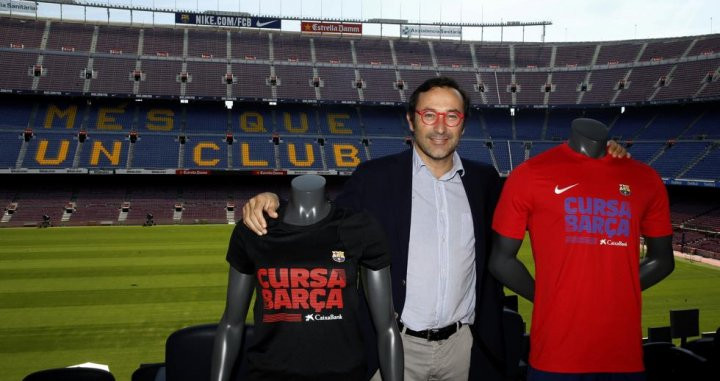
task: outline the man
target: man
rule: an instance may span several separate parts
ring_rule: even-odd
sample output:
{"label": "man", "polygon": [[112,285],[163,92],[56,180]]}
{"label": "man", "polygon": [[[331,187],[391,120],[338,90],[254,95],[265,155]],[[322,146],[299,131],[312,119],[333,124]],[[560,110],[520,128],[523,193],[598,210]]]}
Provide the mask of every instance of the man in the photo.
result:
{"label": "man", "polygon": [[[368,161],[359,165],[336,200],[338,205],[367,211],[377,219],[384,228],[392,254],[391,265],[394,304],[397,312],[404,350],[406,380],[464,380],[470,377],[471,354],[474,367],[472,379],[481,378],[487,380],[501,379],[504,366],[504,347],[502,333],[502,287],[487,271],[487,261],[490,248],[492,216],[499,193],[499,178],[495,169],[488,165],[463,159],[456,152],[470,107],[469,99],[456,82],[447,76],[426,80],[411,94],[406,119],[414,138],[412,150]],[[278,197],[270,193],[263,193],[250,200],[243,208],[243,223],[258,234],[266,234],[263,211],[272,218],[277,218]]]}

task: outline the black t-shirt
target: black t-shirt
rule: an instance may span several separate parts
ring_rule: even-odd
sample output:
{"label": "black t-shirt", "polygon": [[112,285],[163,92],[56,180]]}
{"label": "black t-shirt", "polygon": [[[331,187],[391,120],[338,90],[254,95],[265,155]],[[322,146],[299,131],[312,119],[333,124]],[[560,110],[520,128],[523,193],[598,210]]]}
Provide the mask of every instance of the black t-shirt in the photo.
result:
{"label": "black t-shirt", "polygon": [[256,275],[256,302],[254,308],[255,331],[247,352],[248,366],[251,380],[364,380],[366,372],[365,350],[359,322],[358,303],[358,266],[362,265],[372,270],[378,270],[390,265],[390,258],[381,228],[369,214],[353,212],[333,206],[329,215],[318,223],[308,226],[289,225],[282,222],[282,209],[278,219],[268,219],[268,235],[258,236],[243,225],[238,223],[233,232],[227,255],[228,263],[239,272]]}

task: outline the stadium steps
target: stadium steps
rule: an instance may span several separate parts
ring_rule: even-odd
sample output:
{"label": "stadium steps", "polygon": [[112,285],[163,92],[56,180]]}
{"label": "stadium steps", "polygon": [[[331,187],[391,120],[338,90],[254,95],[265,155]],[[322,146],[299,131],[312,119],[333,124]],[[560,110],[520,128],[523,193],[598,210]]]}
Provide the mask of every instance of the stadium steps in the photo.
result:
{"label": "stadium steps", "polygon": [[172,215],[173,222],[177,223],[182,221],[182,217],[184,208],[182,203],[176,203],[173,212],[173,217]]}
{"label": "stadium steps", "polygon": [[[355,46],[355,41],[350,39],[350,46],[352,61],[354,68],[355,83],[362,80],[360,73],[357,67],[357,54]],[[356,87],[359,101],[361,102],[365,101],[364,92],[362,87]]]}
{"label": "stadium steps", "polygon": [[99,26],[95,25],[94,28],[91,39],[90,52],[87,63],[86,68],[91,74],[90,78],[85,78],[83,82],[83,91],[87,93],[90,92],[91,83],[94,64],[94,59],[93,55],[94,55],[96,51],[97,43],[99,32]]}
{"label": "stadium steps", "polygon": [[690,53],[696,44],[698,40],[698,38],[694,38],[690,43],[679,59],[686,59],[688,54]]}
{"label": "stadium steps", "polygon": [[[50,32],[51,28],[51,20],[46,21],[44,30],[41,41],[40,47],[39,47],[41,51],[45,51],[49,37]],[[38,89],[39,82],[42,77],[42,73],[40,76],[33,77],[31,88],[33,91]],[[37,58],[36,65],[42,66],[44,59],[44,54],[39,54]]]}
{"label": "stadium steps", "polygon": [[[181,73],[187,73],[188,71],[187,65],[188,49],[188,36],[189,32],[187,28],[185,30],[184,28],[182,50],[183,48],[182,56],[183,60],[181,66]],[[190,73],[186,82],[180,81],[180,96],[185,96],[187,92],[187,83],[192,81],[192,77]]]}
{"label": "stadium steps", "polygon": [[29,143],[23,139],[15,166],[15,168],[22,168],[23,163],[26,155]]}
{"label": "stadium steps", "polygon": [[438,65],[439,67],[437,60],[437,56],[434,50],[434,46],[431,40],[427,42],[429,48],[431,59],[431,60],[433,67],[437,69]]}
{"label": "stadium steps", "polygon": [[[548,110],[546,108],[543,120],[543,124],[541,132],[540,140],[546,140],[546,134],[548,126],[549,114]],[[547,92],[546,95],[548,94]]]}
{"label": "stadium steps", "polygon": [[664,154],[667,149],[669,149],[669,145],[666,144],[660,149],[648,160],[647,164],[651,166],[657,160]]}
{"label": "stadium steps", "polygon": [[[229,62],[232,57],[232,35],[229,29],[226,33],[226,58],[228,59],[228,63],[226,65],[226,73],[232,73],[232,64]],[[232,99],[232,80],[231,83],[226,85],[226,95],[228,99]]]}
{"label": "stadium steps", "polygon": [[[317,67],[315,66],[317,61],[316,54],[316,50],[314,42],[315,40],[311,38],[309,41],[310,43],[310,48],[311,60],[313,64],[312,70],[313,78],[320,78],[320,76]],[[315,87],[314,88],[315,97],[318,101],[322,99],[321,88],[324,85],[322,79],[320,79],[319,86]]]}
{"label": "stadium steps", "polygon": [[611,99],[610,103],[614,104],[621,93],[629,88],[629,86],[632,86],[632,82],[628,81],[634,69],[630,68],[625,74],[622,80],[625,84],[625,85],[624,89],[620,89],[619,86],[615,92],[615,93]]}
{"label": "stadium steps", "polygon": [[[671,82],[678,65],[676,63],[665,76],[666,80],[666,84],[665,86],[668,86]],[[647,98],[647,101],[653,101],[654,99],[663,87],[663,86],[655,85],[655,89],[651,95]]]}
{"label": "stadium steps", "polygon": [[650,128],[650,127],[659,116],[661,114],[657,113],[656,112],[644,126],[636,130],[634,135],[630,137],[629,141],[630,140],[634,140],[636,139],[643,134],[646,130]]}
{"label": "stadium steps", "polygon": [[120,210],[117,220],[119,222],[123,222],[127,220],[128,214],[130,212],[124,211],[121,207]]}
{"label": "stadium steps", "polygon": [[9,223],[12,218],[13,214],[10,214],[6,211],[5,211],[2,217],[1,219],[0,217],[0,223]]}
{"label": "stadium steps", "polygon": [[588,85],[587,86],[587,91],[578,91],[577,100],[576,99],[576,104],[581,104],[582,100],[584,96],[587,92],[592,90],[592,85],[590,81],[592,76],[593,71],[589,69],[585,76],[583,83]]}
{"label": "stadium steps", "polygon": [[235,224],[235,203],[231,201],[227,201],[226,204],[225,208],[226,214],[226,220],[228,224],[233,225]]}
{"label": "stadium steps", "polygon": [[[144,29],[139,29],[138,43],[137,56],[140,57],[142,56],[144,47]],[[133,94],[135,95],[139,94],[140,81],[133,81]],[[142,68],[142,61],[138,58],[135,65],[135,70],[140,71]]]}
{"label": "stadium steps", "polygon": [[683,169],[678,173],[677,178],[681,178],[695,166],[713,151],[719,147],[715,144],[708,144],[703,153],[699,155],[693,160]]}
{"label": "stadium steps", "polygon": [[498,173],[501,173],[496,159],[494,154],[494,150],[495,144],[493,144],[493,148],[488,150],[491,160],[492,164],[495,168]]}
{"label": "stadium steps", "polygon": [[[396,82],[397,82],[401,81],[401,77],[400,72],[397,68],[398,63],[397,59],[397,55],[395,49],[393,40],[392,39],[388,41],[390,48],[391,55],[393,63],[393,65],[396,69],[395,70],[394,69]],[[398,90],[400,97],[401,102],[405,102],[406,98],[405,94],[403,90],[398,89]]]}
{"label": "stadium steps", "polygon": [[695,124],[699,121],[707,114],[708,110],[706,109],[705,109],[694,118],[675,138],[679,138],[683,136],[687,132],[693,128]]}

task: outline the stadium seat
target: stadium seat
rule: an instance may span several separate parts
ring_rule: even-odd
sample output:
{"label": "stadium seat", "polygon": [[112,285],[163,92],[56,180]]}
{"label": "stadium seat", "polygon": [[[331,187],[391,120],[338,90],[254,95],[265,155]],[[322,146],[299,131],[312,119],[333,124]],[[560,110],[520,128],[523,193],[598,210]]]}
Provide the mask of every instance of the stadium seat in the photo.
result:
{"label": "stadium seat", "polygon": [[644,361],[647,381],[666,380],[703,380],[708,379],[708,363],[706,359],[693,353],[687,349],[676,347],[671,343],[647,343],[643,345],[644,355]]}
{"label": "stadium seat", "polygon": [[[218,324],[206,324],[182,328],[171,334],[167,339],[166,343],[165,364],[158,364],[142,365],[133,373],[132,381],[200,381],[209,379],[211,366],[213,345]],[[253,325],[245,325],[245,337],[241,351],[241,361],[236,363],[231,376],[231,380],[236,381],[244,380],[246,371],[242,355],[246,350],[246,344],[252,336],[254,331]]]}
{"label": "stadium seat", "polygon": [[24,377],[22,381],[115,381],[114,376],[110,372],[100,369],[80,367],[74,367],[72,368],[62,368],[48,369],[35,372]]}
{"label": "stadium seat", "polygon": [[141,364],[139,368],[134,371],[131,377],[131,381],[156,381],[165,380],[165,363],[154,363],[152,364]]}

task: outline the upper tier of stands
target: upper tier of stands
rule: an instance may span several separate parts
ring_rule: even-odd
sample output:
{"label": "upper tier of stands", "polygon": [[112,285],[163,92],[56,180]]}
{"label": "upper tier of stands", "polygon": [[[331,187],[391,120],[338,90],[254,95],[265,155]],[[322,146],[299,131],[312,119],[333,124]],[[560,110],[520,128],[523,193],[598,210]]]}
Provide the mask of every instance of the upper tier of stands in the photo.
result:
{"label": "upper tier of stands", "polygon": [[268,99],[337,102],[404,102],[420,79],[442,74],[456,77],[469,94],[474,105],[570,105],[625,104],[720,97],[720,37],[713,35],[647,40],[571,43],[470,42],[348,36],[323,36],[253,30],[192,27],[138,27],[30,19],[2,16],[0,20],[0,58],[5,66],[0,82],[0,89],[17,91],[83,94],[114,94],[131,97],[140,96],[251,99]]}
{"label": "upper tier of stands", "polygon": [[[359,162],[408,149],[410,136],[403,107],[393,106],[317,104],[313,105],[281,104],[273,107],[263,103],[235,102],[233,109],[227,109],[218,102],[192,102],[186,105],[170,100],[148,100],[141,102],[118,99],[71,100],[63,97],[0,97],[0,169],[98,168],[105,169],[235,169],[352,170]],[[612,138],[624,143],[635,158],[651,165],[666,179],[720,180],[720,114],[717,102],[639,107],[583,109],[578,108],[516,109],[513,116],[507,109],[484,108],[472,110],[465,122],[465,133],[458,150],[463,156],[491,164],[502,174],[506,174],[525,160],[566,140],[569,134],[571,121],[578,117],[595,118],[607,124]]]}

